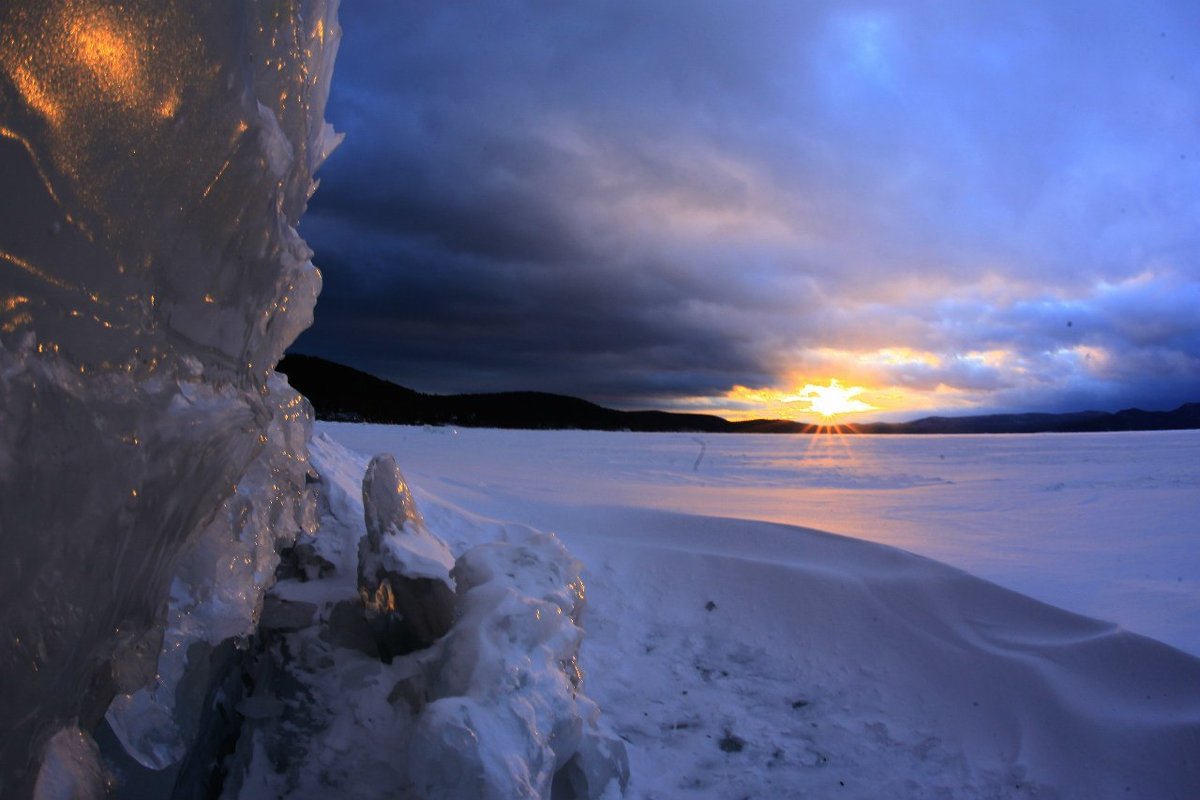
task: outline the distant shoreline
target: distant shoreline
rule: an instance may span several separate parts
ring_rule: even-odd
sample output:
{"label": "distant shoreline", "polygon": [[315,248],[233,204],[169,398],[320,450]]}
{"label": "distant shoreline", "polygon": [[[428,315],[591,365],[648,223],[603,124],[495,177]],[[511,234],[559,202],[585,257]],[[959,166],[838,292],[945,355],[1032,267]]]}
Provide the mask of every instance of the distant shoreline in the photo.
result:
{"label": "distant shoreline", "polygon": [[[448,395],[423,394],[327,359],[289,353],[276,368],[287,376],[292,386],[311,401],[318,419],[331,421],[540,430],[572,429],[610,431],[704,433],[818,433],[833,427],[772,418],[734,422],[714,415],[657,411],[617,411],[575,397],[539,392],[512,392]],[[998,414],[956,417],[934,416],[901,423],[837,423],[836,428],[844,434],[984,434],[1063,433],[1200,429],[1200,403],[1188,403],[1170,411],[1123,410],[1116,412],[1088,411],[1055,414],[1043,413]]]}

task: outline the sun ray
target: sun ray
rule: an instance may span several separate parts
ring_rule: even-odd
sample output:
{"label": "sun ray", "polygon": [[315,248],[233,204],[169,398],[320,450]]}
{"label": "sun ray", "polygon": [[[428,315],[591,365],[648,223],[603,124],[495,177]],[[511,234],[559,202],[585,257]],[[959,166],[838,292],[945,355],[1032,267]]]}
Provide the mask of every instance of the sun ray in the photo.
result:
{"label": "sun ray", "polygon": [[859,386],[844,386],[836,379],[831,379],[828,385],[807,384],[795,394],[784,396],[781,400],[786,403],[804,403],[808,406],[800,410],[804,413],[818,413],[822,420],[829,420],[841,414],[854,413],[875,410],[875,407],[857,398],[866,388]]}

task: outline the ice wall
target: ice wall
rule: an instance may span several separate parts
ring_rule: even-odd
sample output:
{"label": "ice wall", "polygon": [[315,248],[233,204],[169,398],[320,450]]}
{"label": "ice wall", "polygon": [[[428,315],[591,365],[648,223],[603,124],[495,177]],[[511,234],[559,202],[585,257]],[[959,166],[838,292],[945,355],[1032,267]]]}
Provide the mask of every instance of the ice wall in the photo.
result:
{"label": "ice wall", "polygon": [[[294,228],[314,187],[313,173],[338,140],[322,117],[338,38],[335,0],[6,0],[0,6],[0,556],[0,797],[30,796],[48,743],[94,728],[116,694],[151,695],[165,685],[159,658],[168,613],[173,620],[164,655],[187,644],[175,637],[181,625],[199,642],[248,630],[264,584],[273,572],[276,544],[312,522],[305,489],[308,405],[271,371],[284,349],[309,322],[321,279]],[[125,731],[133,746],[152,754],[154,746]]]}

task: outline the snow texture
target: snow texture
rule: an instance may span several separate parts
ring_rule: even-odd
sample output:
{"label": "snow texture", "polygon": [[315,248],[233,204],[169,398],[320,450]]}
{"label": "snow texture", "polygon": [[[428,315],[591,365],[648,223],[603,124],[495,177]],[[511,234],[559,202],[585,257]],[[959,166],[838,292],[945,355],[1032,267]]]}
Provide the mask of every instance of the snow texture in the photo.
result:
{"label": "snow texture", "polygon": [[7,798],[57,791],[59,772],[76,763],[114,696],[122,695],[108,716],[133,754],[149,765],[177,759],[188,736],[176,687],[193,651],[250,631],[276,564],[275,548],[315,524],[313,500],[306,487],[309,407],[272,369],[284,350],[309,323],[321,277],[295,227],[314,188],[313,173],[339,140],[322,117],[337,43],[336,0],[254,0],[200,5],[186,0],[13,0],[0,5],[0,377],[0,673],[0,794]]}
{"label": "snow texture", "polygon": [[[513,433],[484,429],[414,428],[317,423],[352,448],[387,447],[404,453],[406,471],[416,490],[452,499],[489,518],[516,519],[543,530],[579,530],[600,536],[614,527],[605,514],[646,510],[748,520],[824,530],[896,547],[935,559],[1058,607],[1115,623],[1200,657],[1200,431],[980,436],[796,436],[762,435],[705,436],[706,454],[698,469],[693,468],[701,447],[693,436],[574,431]],[[575,539],[563,540],[590,565]]]}

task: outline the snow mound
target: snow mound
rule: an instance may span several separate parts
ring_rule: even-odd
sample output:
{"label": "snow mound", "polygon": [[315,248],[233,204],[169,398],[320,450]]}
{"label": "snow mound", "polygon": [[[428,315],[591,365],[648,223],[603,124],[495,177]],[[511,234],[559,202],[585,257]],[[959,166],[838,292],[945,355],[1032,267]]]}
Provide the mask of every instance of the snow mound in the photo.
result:
{"label": "snow mound", "polygon": [[[325,798],[333,785],[341,795],[359,798],[559,798],[580,800],[619,796],[630,780],[624,743],[603,724],[597,705],[584,695],[579,653],[585,593],[580,566],[555,537],[511,528],[512,539],[461,546],[459,558],[424,522],[392,456],[377,456],[369,462],[324,436],[315,437],[311,453],[320,481],[322,515],[313,548],[335,569],[316,581],[299,572],[274,586],[259,630],[257,663],[246,670],[257,682],[237,706],[244,722],[224,796],[250,800],[275,797]],[[388,558],[388,579],[396,586],[410,580],[430,580],[431,562],[416,556],[437,553],[438,585],[457,588],[451,596],[453,626],[425,648],[388,651],[371,622],[382,611],[358,584],[365,564],[350,557],[357,552],[371,570]],[[400,604],[395,605],[395,626],[410,622]],[[363,475],[361,492],[354,491],[354,474]],[[403,572],[407,563],[415,564],[416,576]]]}
{"label": "snow mound", "polygon": [[577,662],[585,595],[580,566],[553,535],[535,535],[521,543],[500,542],[480,545],[466,552],[453,568],[459,589],[458,618],[433,663],[431,694],[435,699],[418,716],[410,757],[415,785],[424,798],[527,798],[560,797],[596,798],[623,790],[629,779],[624,743],[598,726],[599,708],[579,692],[584,676]]}

